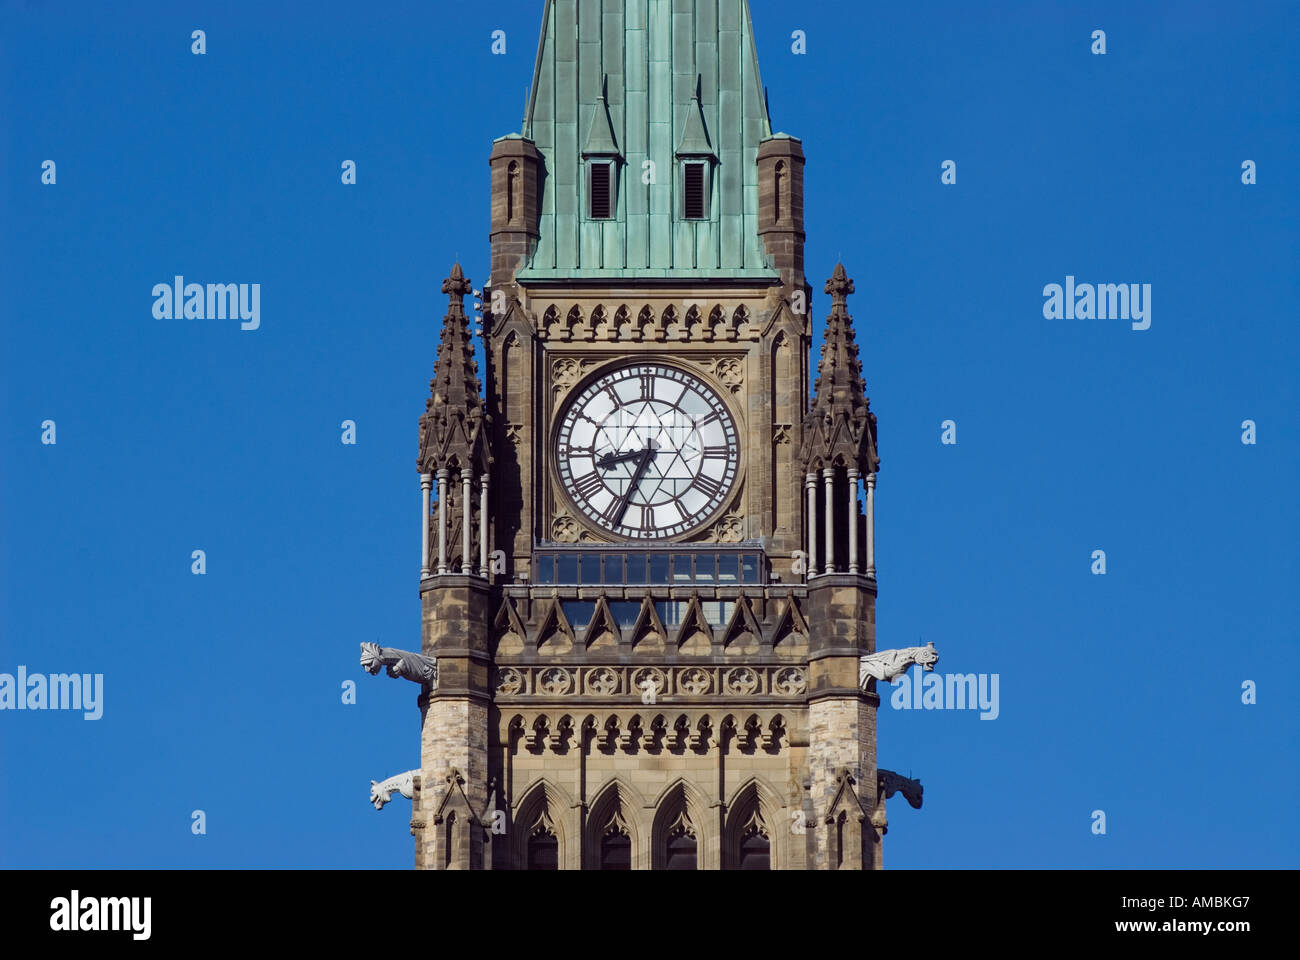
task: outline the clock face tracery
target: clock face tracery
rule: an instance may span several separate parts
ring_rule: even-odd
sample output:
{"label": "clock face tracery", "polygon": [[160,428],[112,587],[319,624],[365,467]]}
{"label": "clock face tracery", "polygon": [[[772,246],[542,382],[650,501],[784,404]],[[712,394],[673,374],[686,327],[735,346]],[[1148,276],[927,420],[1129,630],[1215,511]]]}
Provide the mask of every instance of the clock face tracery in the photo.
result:
{"label": "clock face tracery", "polygon": [[562,413],[556,441],[557,468],[562,484],[578,510],[598,526],[617,536],[639,539],[665,538],[683,534],[711,517],[729,496],[738,472],[739,454],[737,432],[731,413],[716,392],[698,378],[682,370],[659,364],[637,364],[616,369],[588,383],[567,405]]}

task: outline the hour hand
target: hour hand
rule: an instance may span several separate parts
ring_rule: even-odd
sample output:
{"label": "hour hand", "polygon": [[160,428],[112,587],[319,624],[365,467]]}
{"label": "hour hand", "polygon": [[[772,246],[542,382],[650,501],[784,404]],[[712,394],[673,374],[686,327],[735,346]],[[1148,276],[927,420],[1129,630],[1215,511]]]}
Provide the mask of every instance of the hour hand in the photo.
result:
{"label": "hour hand", "polygon": [[600,468],[608,468],[619,463],[640,459],[646,451],[644,450],[636,450],[628,452],[608,454],[596,461],[596,466]]}

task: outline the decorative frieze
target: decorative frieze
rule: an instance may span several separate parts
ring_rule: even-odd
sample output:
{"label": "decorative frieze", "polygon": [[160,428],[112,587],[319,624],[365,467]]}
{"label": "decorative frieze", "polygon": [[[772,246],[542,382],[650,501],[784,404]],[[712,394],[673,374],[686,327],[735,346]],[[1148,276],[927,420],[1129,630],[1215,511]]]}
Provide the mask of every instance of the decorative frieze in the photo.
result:
{"label": "decorative frieze", "polygon": [[568,343],[593,342],[732,342],[757,341],[762,333],[759,324],[753,321],[751,309],[743,303],[712,304],[687,298],[684,302],[647,304],[639,308],[624,303],[615,307],[606,304],[558,303],[548,304],[537,313],[536,327],[538,338],[546,341]]}
{"label": "decorative frieze", "polygon": [[736,666],[686,665],[678,667],[603,665],[581,670],[555,665],[498,667],[494,691],[499,699],[593,697],[631,701],[652,705],[664,700],[766,696],[795,700],[801,700],[808,690],[807,669],[801,665],[740,665]]}
{"label": "decorative frieze", "polygon": [[646,711],[631,708],[607,714],[591,713],[578,720],[576,715],[516,714],[505,725],[501,739],[516,753],[518,745],[530,753],[562,753],[575,749],[607,753],[665,752],[703,754],[725,745],[729,751],[748,753],[760,750],[774,754],[790,741],[785,714],[778,711],[718,712],[712,708],[704,708],[657,712],[652,708]]}

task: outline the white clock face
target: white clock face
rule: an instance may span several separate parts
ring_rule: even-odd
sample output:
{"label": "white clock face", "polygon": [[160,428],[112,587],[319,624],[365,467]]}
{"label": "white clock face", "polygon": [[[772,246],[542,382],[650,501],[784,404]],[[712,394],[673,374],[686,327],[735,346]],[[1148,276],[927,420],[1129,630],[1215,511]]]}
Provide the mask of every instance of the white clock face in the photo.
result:
{"label": "white clock face", "polygon": [[679,369],[654,363],[621,368],[591,382],[569,402],[561,417],[556,446],[560,479],[576,507],[601,528],[619,536],[644,540],[680,535],[708,519],[728,498],[738,471],[738,440],[734,421],[720,397],[699,379]]}

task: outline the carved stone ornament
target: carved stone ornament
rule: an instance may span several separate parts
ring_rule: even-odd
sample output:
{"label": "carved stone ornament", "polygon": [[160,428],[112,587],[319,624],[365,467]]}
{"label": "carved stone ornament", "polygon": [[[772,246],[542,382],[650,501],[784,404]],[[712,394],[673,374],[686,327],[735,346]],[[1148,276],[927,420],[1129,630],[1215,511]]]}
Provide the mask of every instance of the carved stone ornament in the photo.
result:
{"label": "carved stone ornament", "polygon": [[560,358],[553,361],[552,372],[553,385],[560,390],[566,390],[573,386],[582,376],[584,365],[582,361],[572,358]]}
{"label": "carved stone ornament", "polygon": [[727,672],[725,679],[725,689],[728,694],[743,696],[753,693],[758,688],[759,680],[757,673],[749,667],[736,667]]}
{"label": "carved stone ornament", "polygon": [[777,671],[773,679],[773,687],[776,693],[788,696],[797,696],[803,694],[807,687],[807,679],[802,669],[797,667],[784,667]]}
{"label": "carved stone ornament", "polygon": [[890,682],[905,673],[913,663],[920,664],[923,670],[930,671],[939,658],[932,641],[925,646],[916,646],[892,650],[881,651],[861,657],[859,681],[861,687],[865,688],[870,678]]}
{"label": "carved stone ornament", "polygon": [[607,667],[599,667],[588,672],[586,679],[586,686],[589,691],[600,695],[607,696],[615,693],[619,685],[617,674],[611,669]]}
{"label": "carved stone ornament", "polygon": [[556,696],[567,694],[572,684],[572,676],[568,670],[560,667],[554,667],[545,670],[539,675],[538,682],[539,689],[544,693]]}
{"label": "carved stone ornament", "polygon": [[382,647],[374,643],[362,642],[360,664],[370,675],[377,675],[380,669],[386,667],[389,677],[404,678],[431,688],[437,688],[437,672],[435,659],[424,655],[394,648]]}
{"label": "carved stone ornament", "polygon": [[643,667],[634,671],[632,675],[632,685],[634,689],[644,694],[649,690],[654,696],[662,693],[666,690],[667,678],[663,671],[655,667]]}
{"label": "carved stone ornament", "polygon": [[371,780],[370,801],[378,811],[387,803],[391,801],[392,792],[398,792],[408,799],[412,799],[414,792],[414,776],[420,773],[417,768],[391,777],[381,782]]}
{"label": "carved stone ornament", "polygon": [[503,695],[512,696],[522,692],[524,685],[524,678],[520,671],[513,668],[505,668],[499,672],[496,692]]}
{"label": "carved stone ornament", "polygon": [[691,695],[698,696],[705,694],[710,690],[712,683],[708,673],[704,670],[697,667],[684,670],[680,675],[678,681],[678,687]]}
{"label": "carved stone ornament", "polygon": [[733,357],[725,357],[716,360],[714,373],[718,380],[733,392],[739,392],[744,386],[744,365],[741,359]]}
{"label": "carved stone ornament", "polygon": [[573,543],[578,541],[580,534],[580,528],[574,519],[566,514],[562,514],[554,519],[551,532],[553,541],[564,543]]}
{"label": "carved stone ornament", "polygon": [[714,526],[711,531],[711,542],[728,543],[741,542],[744,538],[744,518],[736,513],[724,515]]}

